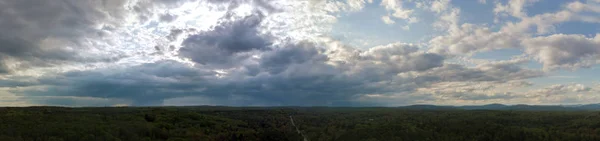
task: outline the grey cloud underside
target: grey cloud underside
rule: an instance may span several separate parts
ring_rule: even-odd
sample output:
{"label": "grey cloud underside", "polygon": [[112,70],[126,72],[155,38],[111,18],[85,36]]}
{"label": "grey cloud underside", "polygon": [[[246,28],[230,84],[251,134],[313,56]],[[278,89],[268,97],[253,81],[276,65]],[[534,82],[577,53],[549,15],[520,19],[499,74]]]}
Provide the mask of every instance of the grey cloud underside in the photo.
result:
{"label": "grey cloud underside", "polygon": [[525,69],[521,67],[518,63],[489,63],[478,66],[474,68],[467,68],[461,65],[452,64],[448,64],[442,67],[433,69],[432,71],[428,71],[427,74],[432,75],[438,75],[442,81],[485,81],[506,82],[512,80],[519,80],[531,78],[540,77],[544,75],[544,72],[537,70]]}
{"label": "grey cloud underside", "polygon": [[[135,105],[155,105],[160,104],[167,99],[191,96],[202,96],[214,102],[219,101],[223,103],[247,105],[262,103],[269,105],[363,105],[375,103],[355,101],[358,97],[368,94],[391,94],[405,92],[409,93],[420,87],[424,87],[433,83],[451,81],[455,82],[478,81],[504,81],[510,79],[524,79],[540,75],[533,71],[515,68],[516,63],[494,63],[477,68],[468,68],[458,65],[443,64],[443,58],[439,55],[420,52],[414,46],[399,44],[377,47],[367,51],[362,51],[345,48],[334,51],[328,50],[311,43],[302,42],[262,51],[262,57],[258,60],[259,64],[239,64],[225,76],[217,77],[218,73],[200,66],[193,67],[176,61],[163,61],[125,68],[117,71],[100,70],[66,73],[59,77],[47,78],[42,83],[56,85],[49,91],[27,93],[41,95],[54,94],[64,96],[78,96],[108,98],[130,101]],[[332,52],[343,54],[355,54],[355,58],[332,64],[327,62],[331,61]],[[411,72],[420,73],[419,77],[409,76],[399,76],[399,74]],[[427,63],[430,65],[414,65],[414,62]],[[508,98],[498,95],[487,98]],[[482,99],[482,97],[471,97],[468,99]],[[492,69],[496,71],[485,71]]]}
{"label": "grey cloud underside", "polygon": [[160,16],[160,21],[165,22],[170,22],[174,21],[177,17],[176,15],[168,14],[164,14]]}
{"label": "grey cloud underside", "polygon": [[[266,37],[259,35],[258,27],[265,16],[259,13],[244,17],[238,20],[229,21],[229,20],[222,21],[209,32],[202,32],[198,34],[192,35],[186,38],[181,49],[179,50],[179,54],[183,57],[191,58],[194,62],[205,65],[226,65],[239,62],[248,58],[251,54],[247,52],[257,51],[270,49],[271,41]],[[175,30],[174,34],[180,34]]]}

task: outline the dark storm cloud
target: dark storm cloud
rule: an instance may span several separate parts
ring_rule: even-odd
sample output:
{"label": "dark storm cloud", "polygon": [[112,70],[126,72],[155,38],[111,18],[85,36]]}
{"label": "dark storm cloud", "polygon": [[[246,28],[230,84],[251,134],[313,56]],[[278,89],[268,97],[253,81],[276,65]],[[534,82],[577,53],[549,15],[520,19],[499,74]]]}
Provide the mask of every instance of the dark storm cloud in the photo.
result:
{"label": "dark storm cloud", "polygon": [[160,61],[162,62],[150,63],[123,69],[116,71],[104,70],[82,71],[73,71],[62,74],[56,77],[47,77],[40,80],[43,84],[55,86],[50,88],[46,91],[32,91],[26,92],[30,95],[37,96],[51,95],[54,96],[77,96],[103,98],[115,98],[126,99],[132,101],[137,105],[154,105],[161,104],[162,99],[186,95],[190,95],[201,90],[203,82],[208,82],[201,77],[207,76],[211,76],[212,72],[204,72],[174,61]]}
{"label": "dark storm cloud", "polygon": [[[408,46],[394,46],[399,52],[391,53],[386,51],[365,53],[366,57],[356,60],[347,61],[358,61],[362,63],[348,63],[352,66],[335,66],[327,63],[329,59],[325,53],[325,49],[313,43],[300,42],[298,43],[291,43],[268,50],[262,50],[258,64],[238,64],[235,69],[221,76],[216,72],[201,66],[193,67],[174,61],[161,61],[154,63],[149,63],[116,70],[74,71],[43,80],[44,84],[51,84],[55,86],[47,91],[39,92],[31,91],[26,93],[33,95],[52,94],[62,96],[96,97],[100,98],[119,99],[131,101],[135,105],[158,105],[168,99],[192,96],[199,96],[208,98],[214,102],[220,101],[219,104],[228,104],[239,105],[313,105],[348,106],[354,105],[373,104],[368,102],[364,103],[354,100],[365,94],[377,93],[381,94],[401,92],[409,92],[420,86],[414,82],[418,78],[404,77],[396,77],[397,73],[389,73],[391,69],[400,72],[428,70],[422,67],[411,65],[405,65],[413,61],[424,63],[431,63],[430,68],[440,65],[438,61],[439,57],[432,54],[420,53]],[[405,64],[390,68],[379,68],[367,69],[355,70],[361,72],[352,72],[351,67],[365,67],[363,63],[371,63],[384,60],[391,61],[383,58],[402,54],[412,54],[413,57],[403,58]],[[429,62],[418,61],[429,57],[437,61]],[[428,82],[437,80],[431,79],[421,79]]]}
{"label": "dark storm cloud", "polygon": [[[221,19],[218,24],[214,26],[211,30],[190,35],[186,37],[179,52],[180,56],[192,59],[194,62],[205,65],[212,65],[218,67],[225,67],[241,61],[251,57],[252,51],[262,51],[271,49],[272,40],[270,35],[260,33],[259,29],[262,22],[269,13],[279,12],[279,10],[266,1],[260,0],[232,0],[230,1],[208,1],[211,3],[227,5],[226,14]],[[240,17],[231,11],[242,4],[251,4],[256,7],[250,15]],[[173,29],[167,38],[172,41],[183,33],[193,31],[189,30]]]}
{"label": "dark storm cloud", "polygon": [[[187,37],[183,43],[183,47],[179,50],[179,54],[183,57],[191,58],[194,62],[205,65],[210,65],[225,66],[243,60],[251,56],[246,52],[268,50],[270,49],[271,41],[268,37],[261,35],[258,28],[264,17],[262,13],[258,12],[258,13],[243,17],[237,20],[223,20],[210,31],[203,32]],[[228,19],[227,17],[222,19]]]}
{"label": "dark storm cloud", "polygon": [[[144,67],[159,65],[167,62],[158,62],[136,66],[118,73],[110,74],[105,74],[101,72],[88,71],[82,72],[71,72],[57,78],[50,78],[45,82],[54,86],[46,91],[34,91],[24,92],[31,96],[51,95],[60,96],[68,96],[89,97],[130,100],[133,105],[160,105],[166,99],[188,96],[205,96],[217,101],[230,101],[239,96],[246,99],[240,99],[249,105],[260,103],[267,103],[271,105],[332,105],[335,101],[349,103],[351,98],[361,93],[380,91],[385,90],[375,87],[367,87],[359,80],[337,75],[333,71],[329,73],[323,73],[301,74],[297,72],[283,73],[276,75],[262,75],[248,79],[236,78],[235,82],[215,78],[213,73],[208,72],[202,73],[196,72],[198,69],[178,66],[182,64],[170,64],[175,62],[171,62],[163,67]],[[303,70],[297,68],[293,71],[312,71],[308,66],[302,66]]]}
{"label": "dark storm cloud", "polygon": [[[91,60],[77,54],[76,50],[71,50],[64,48],[66,42],[73,46],[79,46],[82,44],[78,39],[99,35],[87,33],[99,33],[102,31],[94,28],[99,24],[114,24],[108,20],[111,17],[123,17],[123,10],[104,7],[96,7],[99,5],[110,6],[121,5],[125,3],[117,1],[98,1],[76,0],[49,1],[39,0],[7,0],[0,3],[0,31],[0,55],[4,58],[11,58],[16,61],[21,61],[21,66],[15,66],[15,69],[25,67],[50,65],[67,61],[89,61]],[[7,64],[6,59],[2,59],[3,64]]]}

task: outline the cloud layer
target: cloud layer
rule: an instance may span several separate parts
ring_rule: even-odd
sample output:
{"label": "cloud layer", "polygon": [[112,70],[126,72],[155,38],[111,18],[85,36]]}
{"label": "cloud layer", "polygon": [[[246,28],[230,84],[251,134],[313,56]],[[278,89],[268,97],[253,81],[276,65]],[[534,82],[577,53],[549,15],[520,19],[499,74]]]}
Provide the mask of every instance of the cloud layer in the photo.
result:
{"label": "cloud layer", "polygon": [[[0,3],[0,31],[0,51],[0,105],[18,106],[23,105],[101,106],[114,105],[225,105],[245,106],[249,105],[354,106],[374,105],[385,106],[424,103],[442,104],[489,103],[579,103],[597,99],[595,87],[578,84],[558,84],[536,89],[530,80],[544,77],[556,70],[573,70],[596,66],[600,57],[600,37],[575,34],[549,34],[554,24],[566,21],[597,22],[589,13],[598,13],[598,1],[570,2],[558,12],[535,15],[528,14],[524,9],[537,1],[514,0],[495,3],[494,13],[498,21],[509,16],[520,20],[499,24],[499,29],[484,25],[460,22],[460,8],[452,5],[450,0],[420,1],[401,1],[397,0],[369,1],[360,0],[338,1],[274,1],[252,0],[209,1],[185,0],[103,0],[25,1],[11,0]],[[385,11],[385,15],[374,15],[374,19],[389,25],[402,24],[403,30],[409,30],[408,26],[420,22],[415,13],[421,11],[429,12],[438,19],[429,26],[443,32],[424,42],[405,43],[397,42],[361,49],[328,36],[340,15],[359,12],[364,8],[375,5]],[[472,58],[476,54],[500,49],[517,49],[522,54],[506,60],[489,60]],[[527,67],[532,61],[541,64],[541,68]]]}

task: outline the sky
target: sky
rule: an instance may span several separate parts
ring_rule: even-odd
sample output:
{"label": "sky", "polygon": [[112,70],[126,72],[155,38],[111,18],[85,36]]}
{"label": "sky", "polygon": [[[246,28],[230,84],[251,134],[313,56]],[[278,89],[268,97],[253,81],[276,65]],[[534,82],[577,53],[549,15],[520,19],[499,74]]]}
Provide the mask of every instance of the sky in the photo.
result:
{"label": "sky", "polygon": [[0,106],[172,106],[195,105],[252,106],[399,106],[417,104],[455,105],[507,104],[562,105],[599,103],[600,96],[600,0],[0,0],[0,99]]}

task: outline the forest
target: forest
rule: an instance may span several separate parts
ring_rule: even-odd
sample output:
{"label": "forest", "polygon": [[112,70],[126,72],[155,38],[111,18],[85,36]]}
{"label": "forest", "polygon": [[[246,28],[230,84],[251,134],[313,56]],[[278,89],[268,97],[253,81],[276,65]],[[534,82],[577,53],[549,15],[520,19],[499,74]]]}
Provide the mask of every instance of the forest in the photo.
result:
{"label": "forest", "polygon": [[0,141],[188,141],[226,141],[230,140],[257,141],[300,141],[304,140],[317,141],[475,141],[587,141],[600,140],[600,111],[546,111],[494,110],[427,109],[387,108],[282,107],[225,107],[195,106],[193,107],[106,107],[84,108],[45,107],[0,108]]}

